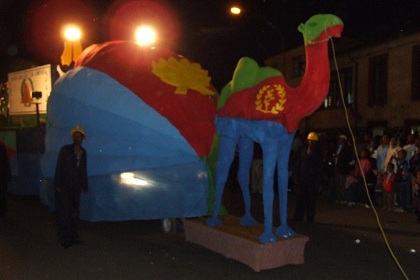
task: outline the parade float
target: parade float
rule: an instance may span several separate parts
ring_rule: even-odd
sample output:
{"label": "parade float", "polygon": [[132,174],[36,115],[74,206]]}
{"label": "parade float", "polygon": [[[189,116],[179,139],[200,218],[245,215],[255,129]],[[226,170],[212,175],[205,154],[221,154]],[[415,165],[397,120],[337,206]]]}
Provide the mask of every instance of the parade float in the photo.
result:
{"label": "parade float", "polygon": [[[308,238],[295,233],[287,224],[288,184],[288,161],[293,137],[301,119],[313,113],[326,98],[330,80],[330,70],[328,54],[328,41],[333,37],[340,37],[344,24],[335,15],[315,15],[297,28],[303,35],[306,54],[306,68],[301,84],[295,88],[288,85],[280,71],[269,67],[261,67],[251,58],[241,58],[230,82],[224,87],[219,97],[211,84],[209,74],[199,65],[167,49],[156,47],[143,47],[133,42],[115,41],[94,45],[86,49],[76,62],[75,67],[57,81],[49,98],[45,152],[41,162],[44,181],[40,196],[42,201],[53,209],[54,199],[52,184],[57,156],[61,147],[70,141],[69,132],[74,125],[82,125],[88,134],[84,146],[88,153],[89,193],[81,197],[81,218],[90,221],[115,220],[135,220],[173,218],[210,217],[185,220],[186,239],[229,257],[244,262],[257,271],[292,264],[303,263],[304,246]],[[227,215],[219,218],[225,184],[237,146],[239,150],[239,166],[238,177],[245,203],[245,214],[239,219]],[[249,171],[253,154],[254,142],[260,143],[263,151],[263,193],[264,223],[260,226],[250,212]],[[277,165],[280,218],[280,226],[273,230],[274,173]],[[213,204],[207,202],[215,174],[215,198]],[[218,151],[217,172],[212,169],[212,160]]]}
{"label": "parade float", "polygon": [[71,142],[69,131],[75,125],[83,126],[87,135],[84,145],[88,155],[89,193],[81,197],[81,218],[89,221],[118,220],[144,220],[168,218],[183,218],[207,215],[209,185],[207,158],[210,153],[215,132],[214,121],[216,110],[216,91],[212,86],[207,72],[197,64],[164,48],[139,46],[136,42],[112,41],[107,43],[90,46],[79,57],[73,69],[65,73],[55,84],[49,100],[44,154],[41,161],[44,183],[40,193],[41,200],[53,210],[54,204],[52,184],[58,153],[62,146]]}
{"label": "parade float", "polygon": [[[337,16],[325,14],[312,16],[305,24],[299,25],[298,30],[303,34],[306,54],[306,65],[305,72],[300,84],[294,88],[288,85],[280,71],[269,67],[261,67],[251,58],[240,59],[230,82],[223,88],[219,100],[215,123],[219,139],[218,159],[216,177],[216,195],[213,215],[204,221],[187,223],[187,239],[227,256],[247,264],[257,271],[278,267],[287,264],[300,264],[304,262],[304,247],[309,238],[295,233],[287,224],[288,190],[288,163],[293,139],[301,119],[311,114],[322,104],[328,93],[330,78],[330,69],[328,53],[328,41],[333,37],[340,37],[343,27],[343,22]],[[229,169],[238,148],[239,162],[238,179],[244,199],[245,213],[239,220],[228,216],[219,217],[218,211],[220,207]],[[251,214],[251,203],[249,185],[249,177],[255,141],[261,145],[263,154],[263,191],[264,223],[260,226]],[[278,228],[273,228],[274,174],[277,165],[280,221]]]}

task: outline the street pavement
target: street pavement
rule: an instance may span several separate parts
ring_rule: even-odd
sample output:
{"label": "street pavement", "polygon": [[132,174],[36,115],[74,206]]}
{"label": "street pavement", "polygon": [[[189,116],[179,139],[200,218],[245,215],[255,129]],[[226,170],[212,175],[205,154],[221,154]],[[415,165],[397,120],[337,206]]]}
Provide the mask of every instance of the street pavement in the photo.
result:
{"label": "street pavement", "polygon": [[[146,221],[99,222],[95,223],[81,221],[79,231],[84,243],[64,250],[57,241],[53,214],[34,197],[8,195],[8,216],[0,221],[0,280],[97,279],[304,279],[419,279],[420,271],[420,225],[416,221],[414,214],[389,212],[377,209],[379,220],[389,244],[390,250],[380,231],[373,210],[358,206],[350,206],[331,203],[320,197],[317,202],[317,211],[315,223],[299,222],[288,223],[297,232],[310,238],[305,248],[305,263],[300,265],[288,265],[273,269],[256,272],[246,265],[218,254],[200,246],[186,241],[180,220],[178,232],[172,236],[163,234],[160,220]],[[223,201],[231,215],[240,216],[243,212],[243,204],[240,191],[236,188],[227,188]],[[252,213],[262,223],[262,199],[260,194],[252,194]],[[294,209],[294,196],[290,194],[289,218]],[[274,225],[278,225],[278,214],[274,219]]]}

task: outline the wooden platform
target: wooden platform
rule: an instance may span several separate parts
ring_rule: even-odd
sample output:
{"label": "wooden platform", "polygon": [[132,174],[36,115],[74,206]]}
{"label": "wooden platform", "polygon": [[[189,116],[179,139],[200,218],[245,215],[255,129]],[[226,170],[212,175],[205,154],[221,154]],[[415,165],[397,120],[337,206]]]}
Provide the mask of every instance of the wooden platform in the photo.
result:
{"label": "wooden platform", "polygon": [[227,216],[220,216],[223,222],[223,225],[215,227],[206,226],[205,218],[185,219],[184,222],[186,240],[203,246],[226,257],[239,261],[249,266],[254,270],[258,272],[262,270],[277,268],[289,264],[304,264],[304,247],[309,238],[305,236],[297,234],[297,236],[292,238],[280,238],[277,242],[273,243],[261,244],[259,238],[263,231],[263,224],[258,224],[251,227],[246,227],[239,225],[239,217]]}

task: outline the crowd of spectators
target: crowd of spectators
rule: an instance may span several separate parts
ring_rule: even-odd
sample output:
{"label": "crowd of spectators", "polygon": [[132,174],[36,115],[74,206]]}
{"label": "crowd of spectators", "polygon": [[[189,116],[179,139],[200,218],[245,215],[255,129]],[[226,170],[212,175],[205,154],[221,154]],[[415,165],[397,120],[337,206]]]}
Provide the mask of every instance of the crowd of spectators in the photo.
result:
{"label": "crowd of spectators", "polygon": [[[403,139],[387,133],[379,136],[372,137],[368,135],[349,137],[343,133],[333,138],[321,133],[319,144],[323,157],[322,182],[317,188],[320,195],[332,202],[350,206],[360,206],[368,208],[374,206],[387,211],[393,211],[401,213],[415,213],[419,224],[420,222],[419,194],[420,178],[420,139],[417,134],[408,133]],[[292,190],[297,181],[293,174],[298,174],[295,161],[299,152],[299,148],[303,147],[306,135],[297,134],[290,156],[290,178]]]}

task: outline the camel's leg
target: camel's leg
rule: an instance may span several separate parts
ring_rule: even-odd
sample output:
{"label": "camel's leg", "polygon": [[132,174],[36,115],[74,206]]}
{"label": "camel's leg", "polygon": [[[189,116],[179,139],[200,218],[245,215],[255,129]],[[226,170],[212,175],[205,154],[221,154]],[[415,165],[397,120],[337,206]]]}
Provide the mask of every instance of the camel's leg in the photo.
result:
{"label": "camel's leg", "polygon": [[277,240],[276,236],[272,233],[273,221],[273,206],[274,192],[273,188],[274,182],[274,174],[276,162],[277,154],[277,141],[272,141],[268,142],[260,143],[263,151],[263,196],[264,218],[264,231],[262,235],[260,235],[260,242],[263,243],[276,242]]}
{"label": "camel's leg", "polygon": [[206,220],[207,225],[214,226],[221,225],[222,221],[218,218],[218,214],[220,209],[222,199],[225,186],[229,173],[230,167],[234,158],[237,139],[228,137],[221,136],[219,142],[218,160],[216,174],[216,189],[214,211],[212,217]]}
{"label": "camel's leg", "polygon": [[290,151],[294,136],[294,133],[290,134],[285,134],[284,137],[282,136],[279,143],[279,148],[277,161],[278,183],[278,188],[280,216],[280,226],[276,230],[276,234],[281,237],[292,237],[296,235],[294,231],[288,227],[287,220],[288,194],[288,166]]}
{"label": "camel's leg", "polygon": [[246,226],[256,225],[257,221],[251,216],[251,201],[249,188],[250,172],[251,165],[253,157],[254,143],[250,138],[240,138],[238,142],[239,152],[239,160],[238,181],[240,185],[243,195],[245,208],[245,212],[244,216],[240,220],[240,224]]}

